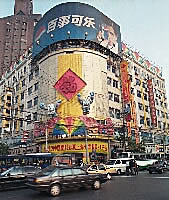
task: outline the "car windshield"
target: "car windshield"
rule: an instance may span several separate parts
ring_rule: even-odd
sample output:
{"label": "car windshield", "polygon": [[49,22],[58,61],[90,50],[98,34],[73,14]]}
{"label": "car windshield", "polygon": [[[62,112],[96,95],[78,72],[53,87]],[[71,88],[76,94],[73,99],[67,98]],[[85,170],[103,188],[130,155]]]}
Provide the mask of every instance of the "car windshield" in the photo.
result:
{"label": "car windshield", "polygon": [[43,176],[47,176],[53,174],[53,173],[56,169],[56,166],[53,166],[51,165],[41,170],[38,174],[39,175]]}
{"label": "car windshield", "polygon": [[2,176],[6,176],[7,174],[14,175],[23,174],[23,170],[22,167],[18,166],[13,166],[15,167],[12,167],[7,170],[0,175]]}
{"label": "car windshield", "polygon": [[12,167],[10,168],[2,173],[1,172],[1,176],[5,176],[7,174],[11,172],[12,169],[13,171],[14,167]]}

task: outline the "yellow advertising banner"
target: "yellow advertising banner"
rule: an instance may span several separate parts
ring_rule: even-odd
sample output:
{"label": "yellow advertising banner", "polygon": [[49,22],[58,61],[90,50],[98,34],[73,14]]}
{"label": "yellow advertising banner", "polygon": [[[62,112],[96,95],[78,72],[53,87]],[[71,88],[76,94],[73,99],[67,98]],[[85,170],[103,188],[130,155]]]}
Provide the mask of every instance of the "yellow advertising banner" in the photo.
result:
{"label": "yellow advertising banner", "polygon": [[[54,153],[60,154],[67,153],[82,153],[86,152],[86,148],[85,141],[63,141],[61,142],[54,143],[50,143],[49,142],[48,147],[49,152]],[[101,141],[88,141],[88,152],[93,152],[91,151],[96,150],[96,153],[100,153],[107,154],[108,152],[108,143]],[[42,144],[42,152],[45,152],[45,144]]]}

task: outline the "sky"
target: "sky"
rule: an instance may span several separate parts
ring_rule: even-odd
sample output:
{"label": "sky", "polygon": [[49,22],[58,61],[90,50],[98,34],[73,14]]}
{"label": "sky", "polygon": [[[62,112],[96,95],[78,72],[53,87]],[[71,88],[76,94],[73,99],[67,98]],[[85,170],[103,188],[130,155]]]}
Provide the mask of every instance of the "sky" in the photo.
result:
{"label": "sky", "polygon": [[[67,2],[79,2],[86,3],[93,6],[103,13],[119,25],[121,30],[122,40],[129,45],[129,47],[138,52],[144,57],[148,59],[152,63],[157,66],[162,67],[163,78],[165,79],[166,93],[167,93],[168,103],[169,104],[169,46],[169,0],[79,0],[33,0],[34,13],[39,13],[43,15],[49,10],[56,5]],[[14,0],[0,0],[0,18],[8,16],[13,15],[14,11]]]}

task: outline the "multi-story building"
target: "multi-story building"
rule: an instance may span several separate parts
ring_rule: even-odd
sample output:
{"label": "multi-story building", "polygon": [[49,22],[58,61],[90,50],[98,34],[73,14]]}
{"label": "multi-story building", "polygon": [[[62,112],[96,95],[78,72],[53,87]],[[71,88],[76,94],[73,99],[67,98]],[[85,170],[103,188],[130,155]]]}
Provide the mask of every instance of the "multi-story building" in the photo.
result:
{"label": "multi-story building", "polygon": [[[32,53],[24,55],[22,62],[18,63],[10,74],[5,74],[0,82],[1,92],[1,97],[4,97],[3,88],[8,88],[4,91],[6,95],[10,87],[13,101],[11,107],[12,115],[2,113],[1,118],[3,123],[10,116],[11,128],[6,129],[2,122],[1,129],[1,138],[17,137],[24,138],[24,133],[28,133],[28,141],[36,142],[39,146],[40,151],[49,151],[55,153],[71,153],[78,159],[84,159],[88,156],[92,157],[95,154],[101,159],[105,158],[110,156],[112,150],[127,145],[127,141],[128,137],[137,142],[146,145],[148,150],[148,143],[156,144],[155,149],[163,146],[162,141],[157,142],[158,137],[164,137],[164,131],[167,135],[169,123],[166,97],[165,94],[165,83],[158,70],[154,66],[146,67],[145,62],[141,57],[121,43],[120,27],[96,9],[88,5],[79,3],[68,3],[61,4],[49,10],[37,24],[35,28]],[[154,95],[149,95],[153,86]],[[88,15],[84,12],[88,9]],[[157,137],[157,133],[163,135]],[[17,153],[17,149],[11,153]],[[126,71],[121,67],[124,65]],[[4,112],[3,102],[1,102],[2,106]],[[155,95],[158,94],[158,100]],[[125,61],[121,62],[123,58]]]}
{"label": "multi-story building", "polygon": [[0,37],[0,76],[6,72],[8,70],[10,70],[10,66],[14,64],[19,58],[22,54],[24,54],[27,49],[32,46],[32,42],[34,26],[38,22],[41,17],[41,14],[33,14],[33,7],[32,0],[15,0],[14,15],[5,17],[4,18],[0,18],[0,30],[1,28]]}

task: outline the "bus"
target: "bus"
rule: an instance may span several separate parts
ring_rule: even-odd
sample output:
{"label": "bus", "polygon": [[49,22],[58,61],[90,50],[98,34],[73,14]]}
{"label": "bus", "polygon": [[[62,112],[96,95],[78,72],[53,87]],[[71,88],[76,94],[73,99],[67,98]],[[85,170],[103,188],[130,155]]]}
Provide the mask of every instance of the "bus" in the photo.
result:
{"label": "bus", "polygon": [[49,153],[28,153],[30,154],[18,155],[0,155],[0,172],[1,172],[13,166],[18,165],[32,165],[39,166],[42,168],[48,167],[47,166],[52,164],[52,163],[54,159],[56,164],[57,162],[57,165],[64,164],[69,164],[69,165],[73,164],[71,155],[67,154],[58,154],[60,155]]}
{"label": "bus", "polygon": [[135,159],[138,166],[139,170],[145,170],[151,165],[157,161],[158,161],[158,157],[154,154],[141,153],[125,152],[121,152],[118,154],[118,158],[124,158]]}

